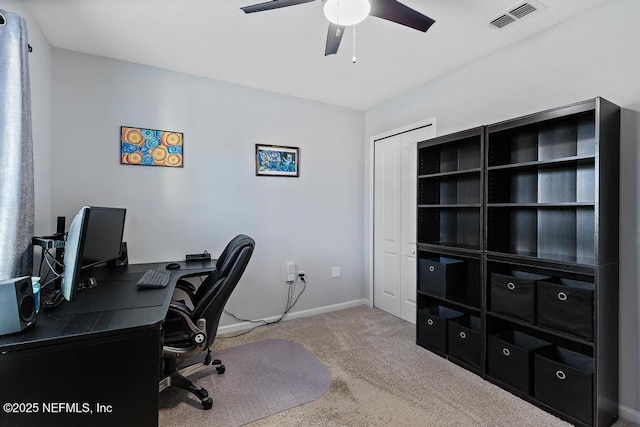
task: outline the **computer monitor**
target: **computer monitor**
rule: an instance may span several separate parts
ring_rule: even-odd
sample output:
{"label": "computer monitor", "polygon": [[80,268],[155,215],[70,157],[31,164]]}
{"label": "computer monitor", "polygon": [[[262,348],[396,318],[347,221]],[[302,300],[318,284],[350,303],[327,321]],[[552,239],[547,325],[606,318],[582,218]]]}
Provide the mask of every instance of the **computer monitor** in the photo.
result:
{"label": "computer monitor", "polygon": [[89,219],[86,231],[85,244],[82,253],[82,268],[86,269],[98,264],[116,259],[120,256],[121,245],[123,237],[126,209],[105,207],[91,207],[90,212]]}
{"label": "computer monitor", "polygon": [[94,207],[83,206],[75,216],[70,226],[65,245],[64,266],[64,275],[62,279],[62,292],[65,299],[71,302],[74,298],[82,278],[82,273],[95,265],[118,258],[120,254],[120,250],[124,228],[126,209],[118,208]]}

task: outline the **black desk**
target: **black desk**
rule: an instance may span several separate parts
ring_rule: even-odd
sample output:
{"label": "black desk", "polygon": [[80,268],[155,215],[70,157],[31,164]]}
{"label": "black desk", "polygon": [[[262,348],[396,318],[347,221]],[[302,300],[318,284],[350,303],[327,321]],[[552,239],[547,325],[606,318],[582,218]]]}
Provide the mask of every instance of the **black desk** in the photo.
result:
{"label": "black desk", "polygon": [[162,336],[162,326],[178,277],[199,271],[211,271],[216,261],[181,263],[182,269],[172,271],[171,281],[166,288],[139,290],[136,286],[137,279],[148,269],[164,268],[166,263],[142,264],[113,268],[103,267],[93,270],[98,282],[97,287],[80,291],[73,302],[64,302],[52,312],[39,311],[36,324],[21,333],[0,337],[0,426],[31,426],[35,425],[56,426],[156,426],[158,421],[158,383],[160,379]]}

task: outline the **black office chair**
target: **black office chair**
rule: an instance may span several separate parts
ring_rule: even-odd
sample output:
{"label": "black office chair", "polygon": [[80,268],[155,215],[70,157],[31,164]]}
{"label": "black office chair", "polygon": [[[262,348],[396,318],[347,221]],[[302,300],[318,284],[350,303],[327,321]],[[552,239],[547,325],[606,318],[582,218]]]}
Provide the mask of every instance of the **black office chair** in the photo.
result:
{"label": "black office chair", "polygon": [[[186,377],[214,365],[219,375],[226,369],[220,360],[211,360],[210,346],[213,344],[224,307],[247,266],[255,246],[254,239],[245,235],[237,235],[226,247],[217,262],[215,271],[199,274],[207,276],[197,289],[190,290],[189,297],[193,304],[193,309],[189,308],[183,301],[171,301],[164,327],[163,360],[163,376],[158,388],[160,392],[171,386],[179,387],[192,393],[200,399],[204,409],[210,409],[213,403],[206,390],[197,385]],[[206,351],[204,362],[194,364],[178,370],[181,363]],[[182,283],[181,287],[190,288]]]}
{"label": "black office chair", "polygon": [[201,285],[196,288],[192,283],[182,279],[193,277],[202,277],[203,273],[188,274],[182,275],[176,284],[176,288],[184,292],[189,299],[190,302],[194,307],[197,303],[207,291],[207,289],[231,268],[231,261],[229,255],[234,248],[244,242],[248,236],[240,234],[234,237],[227,245],[217,260],[215,268],[212,272],[206,273],[207,277]]}

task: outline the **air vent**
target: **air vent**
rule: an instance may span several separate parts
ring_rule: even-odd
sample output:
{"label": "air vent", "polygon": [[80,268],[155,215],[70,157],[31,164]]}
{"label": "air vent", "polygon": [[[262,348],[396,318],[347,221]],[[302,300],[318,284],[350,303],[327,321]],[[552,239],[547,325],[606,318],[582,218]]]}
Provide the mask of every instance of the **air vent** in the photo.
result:
{"label": "air vent", "polygon": [[490,21],[489,24],[494,28],[500,29],[532,13],[540,10],[545,7],[537,1],[528,1],[530,2],[520,3],[513,6],[496,18]]}
{"label": "air vent", "polygon": [[529,3],[525,3],[510,11],[509,13],[519,19],[531,13],[536,11],[537,9]]}
{"label": "air vent", "polygon": [[513,22],[515,22],[516,19],[510,16],[505,14],[497,18],[490,22],[490,26],[491,25],[497,28],[502,28],[507,25]]}

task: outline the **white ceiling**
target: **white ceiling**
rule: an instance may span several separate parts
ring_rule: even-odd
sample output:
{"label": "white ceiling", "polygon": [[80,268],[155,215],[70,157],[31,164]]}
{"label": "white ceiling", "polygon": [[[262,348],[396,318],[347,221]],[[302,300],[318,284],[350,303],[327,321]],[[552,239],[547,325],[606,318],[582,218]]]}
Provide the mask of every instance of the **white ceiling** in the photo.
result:
{"label": "white ceiling", "polygon": [[425,33],[371,16],[356,27],[356,64],[352,63],[353,48],[352,29],[347,29],[338,54],[324,57],[324,49],[328,23],[322,13],[321,0],[310,3],[247,15],[239,9],[263,0],[24,0],[53,47],[133,62],[362,110],[370,108],[506,46],[549,28],[607,0],[528,0],[535,5],[542,5],[543,9],[499,30],[490,27],[488,22],[522,2],[517,0],[400,0],[407,5],[434,19],[436,23]]}

